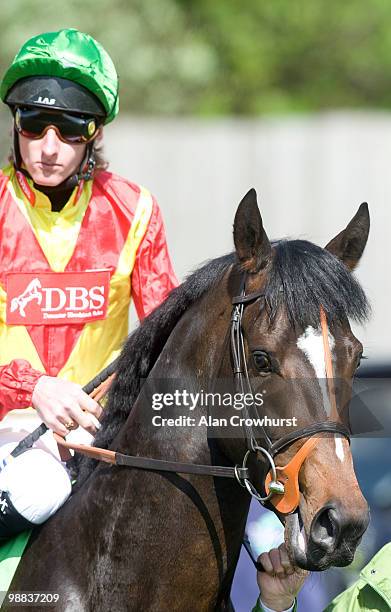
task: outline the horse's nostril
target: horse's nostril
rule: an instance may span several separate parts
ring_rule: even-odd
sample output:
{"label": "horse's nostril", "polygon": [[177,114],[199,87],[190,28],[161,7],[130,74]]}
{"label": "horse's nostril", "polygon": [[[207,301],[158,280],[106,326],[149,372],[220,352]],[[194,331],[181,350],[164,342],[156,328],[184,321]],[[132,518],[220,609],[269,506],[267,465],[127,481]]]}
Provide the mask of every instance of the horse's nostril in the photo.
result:
{"label": "horse's nostril", "polygon": [[335,538],[336,537],[337,527],[333,519],[333,515],[335,515],[335,511],[332,509],[328,509],[320,515],[319,520],[319,528],[325,532],[325,537],[327,536]]}
{"label": "horse's nostril", "polygon": [[311,531],[311,538],[317,545],[326,550],[330,551],[335,548],[339,533],[339,528],[338,513],[334,507],[324,507],[317,515],[312,522]]}

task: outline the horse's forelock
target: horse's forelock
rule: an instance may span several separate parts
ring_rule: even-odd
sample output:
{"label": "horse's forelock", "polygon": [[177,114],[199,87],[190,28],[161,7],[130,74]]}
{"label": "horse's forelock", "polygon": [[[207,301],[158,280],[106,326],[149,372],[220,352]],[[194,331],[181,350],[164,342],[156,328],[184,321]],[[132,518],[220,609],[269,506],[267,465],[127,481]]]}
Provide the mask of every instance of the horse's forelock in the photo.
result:
{"label": "horse's forelock", "polygon": [[320,247],[310,242],[302,240],[283,240],[273,243],[274,251],[273,263],[265,286],[265,295],[270,317],[273,321],[282,305],[284,307],[291,325],[303,329],[310,325],[316,328],[319,324],[319,312],[322,305],[329,321],[342,323],[350,319],[360,323],[366,320],[370,311],[369,303],[362,288],[350,271],[338,258]]}

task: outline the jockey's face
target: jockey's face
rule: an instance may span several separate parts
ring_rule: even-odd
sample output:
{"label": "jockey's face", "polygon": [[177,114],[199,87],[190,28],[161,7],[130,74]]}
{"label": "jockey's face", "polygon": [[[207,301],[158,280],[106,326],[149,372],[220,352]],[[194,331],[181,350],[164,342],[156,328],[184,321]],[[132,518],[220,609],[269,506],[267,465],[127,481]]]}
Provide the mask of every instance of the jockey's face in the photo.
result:
{"label": "jockey's face", "polygon": [[42,138],[36,139],[31,139],[18,133],[20,153],[23,163],[26,169],[29,173],[36,184],[44,186],[57,186],[78,170],[86,152],[86,144],[82,143],[68,143],[61,140],[53,128],[49,128],[45,133]]}

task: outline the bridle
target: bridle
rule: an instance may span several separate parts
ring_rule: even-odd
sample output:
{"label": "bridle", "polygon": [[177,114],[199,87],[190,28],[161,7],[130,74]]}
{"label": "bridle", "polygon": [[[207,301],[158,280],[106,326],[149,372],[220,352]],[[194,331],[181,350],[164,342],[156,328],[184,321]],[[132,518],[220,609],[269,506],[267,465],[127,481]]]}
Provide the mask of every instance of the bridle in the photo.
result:
{"label": "bridle", "polygon": [[[294,512],[299,505],[300,497],[298,478],[301,466],[310,453],[315,447],[318,441],[317,434],[322,433],[342,434],[350,443],[350,432],[342,423],[335,420],[321,421],[309,426],[297,429],[273,442],[262,424],[264,446],[258,445],[251,422],[251,416],[249,411],[254,405],[249,407],[245,404],[243,408],[245,418],[243,419],[247,449],[242,466],[246,468],[248,459],[253,452],[259,460],[266,459],[270,468],[265,478],[265,495],[261,495],[247,477],[242,479],[237,477],[239,484],[245,487],[252,496],[264,505],[268,501],[282,514],[288,514]],[[232,299],[233,309],[231,320],[231,351],[233,362],[233,373],[236,387],[241,394],[248,393],[254,395],[248,371],[244,342],[242,323],[245,306],[265,297],[264,292],[258,292],[246,294],[246,272],[242,277],[240,295]],[[328,336],[328,328],[326,315],[322,305],[320,311],[320,318],[326,369],[326,374],[331,404],[331,415],[334,420],[338,418],[333,377],[333,368]],[[308,438],[287,465],[281,467],[275,466],[275,458],[277,454],[285,450],[295,442],[304,438]]]}
{"label": "bridle", "polygon": [[[301,466],[318,442],[317,434],[322,433],[340,434],[350,441],[349,430],[339,421],[322,421],[291,432],[273,442],[263,426],[264,446],[258,444],[251,422],[249,408],[254,407],[254,403],[249,407],[245,404],[243,424],[247,448],[242,464],[234,467],[185,463],[129,455],[105,449],[84,445],[69,443],[56,433],[53,434],[59,446],[111,464],[153,471],[172,472],[234,478],[255,498],[262,504],[271,504],[282,514],[293,513],[299,504],[300,496],[298,477]],[[264,292],[246,294],[246,273],[242,275],[240,295],[232,299],[233,308],[230,324],[230,339],[233,373],[236,388],[243,394],[246,390],[254,397],[248,370],[245,349],[242,320],[245,307],[264,297]],[[328,384],[333,411],[333,416],[337,418],[332,362],[328,338],[328,329],[326,315],[321,306],[320,315]],[[251,482],[247,462],[253,453],[263,464],[266,459],[268,466],[264,483],[265,495],[261,495]],[[32,446],[35,441],[48,429],[43,423],[19,443],[17,447],[12,451],[11,456],[16,457]],[[287,465],[280,467],[275,464],[276,455],[290,447],[293,443],[304,438],[308,438]],[[103,372],[84,388],[92,389],[95,382],[102,383]]]}

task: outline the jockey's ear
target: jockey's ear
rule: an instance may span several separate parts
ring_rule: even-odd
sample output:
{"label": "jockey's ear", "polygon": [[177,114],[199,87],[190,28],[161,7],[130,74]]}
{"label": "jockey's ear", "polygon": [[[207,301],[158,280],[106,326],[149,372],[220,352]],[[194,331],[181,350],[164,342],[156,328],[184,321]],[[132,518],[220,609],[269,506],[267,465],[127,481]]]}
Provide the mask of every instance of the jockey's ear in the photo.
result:
{"label": "jockey's ear", "polygon": [[343,230],[326,245],[325,249],[340,258],[348,268],[353,271],[358,264],[366,245],[370,227],[370,220],[368,207],[368,203],[362,203],[355,215],[344,230]]}
{"label": "jockey's ear", "polygon": [[256,193],[255,189],[251,189],[244,197],[240,203],[236,212],[233,231],[234,241],[237,255],[243,269],[249,272],[256,273],[265,267],[271,258],[271,246],[266,233],[263,227],[262,218],[258,206]]}

